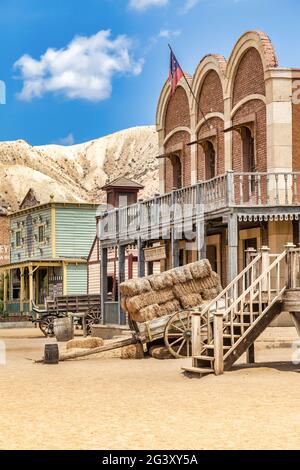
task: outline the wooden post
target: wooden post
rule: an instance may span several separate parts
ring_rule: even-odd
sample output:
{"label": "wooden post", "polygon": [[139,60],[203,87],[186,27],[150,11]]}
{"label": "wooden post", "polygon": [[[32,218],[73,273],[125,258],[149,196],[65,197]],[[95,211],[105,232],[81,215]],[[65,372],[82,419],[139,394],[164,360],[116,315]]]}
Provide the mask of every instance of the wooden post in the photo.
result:
{"label": "wooden post", "polygon": [[[270,262],[269,254],[270,250],[270,248],[266,246],[262,246],[261,249],[262,256],[261,261],[261,272],[263,273],[268,269]],[[263,278],[262,282],[261,287],[262,285],[262,292],[267,292],[268,290],[268,277],[267,275]]]}
{"label": "wooden post", "polygon": [[20,312],[22,315],[24,308],[24,268],[20,268]]}
{"label": "wooden post", "polygon": [[254,364],[255,362],[255,347],[254,342],[248,349],[246,353],[246,359],[248,364]]}
{"label": "wooden post", "polygon": [[193,356],[192,363],[193,367],[197,367],[197,359],[193,359],[197,356],[201,356],[202,349],[201,330],[201,319],[200,315],[192,315],[192,358]]}
{"label": "wooden post", "polygon": [[227,172],[226,179],[226,193],[227,205],[230,207],[234,205],[234,174],[232,170],[228,170]]}
{"label": "wooden post", "polygon": [[104,325],[106,320],[105,317],[105,304],[107,300],[108,281],[107,278],[107,268],[108,250],[107,248],[100,245],[100,282],[101,304],[101,310],[102,322]]}
{"label": "wooden post", "polygon": [[33,267],[31,263],[29,266],[29,313],[33,312],[32,311],[32,304],[34,299],[33,298],[34,294],[33,289]]}
{"label": "wooden post", "polygon": [[[256,252],[257,251],[253,248],[251,247],[246,250],[245,249],[246,257],[246,265],[245,267],[249,266],[249,265],[253,259],[253,256]],[[249,287],[251,283],[251,273],[250,270],[247,274],[247,282],[246,287]]]}
{"label": "wooden post", "polygon": [[174,227],[172,228],[171,229],[171,252],[172,264],[172,268],[178,267],[179,265],[179,241],[176,236],[176,231]]}
{"label": "wooden post", "polygon": [[227,237],[228,241],[227,260],[227,284],[234,280],[238,273],[238,222],[236,213],[231,213],[228,217],[228,230]]}
{"label": "wooden post", "polygon": [[196,221],[196,239],[198,256],[198,260],[205,259],[206,257],[206,240],[205,242],[206,236],[206,231],[204,217],[200,218]]}
{"label": "wooden post", "polygon": [[126,321],[126,317],[124,322],[124,318],[125,315],[123,311],[122,313],[121,306],[121,301],[120,284],[125,281],[125,249],[126,249],[125,245],[119,245],[118,252],[118,263],[119,267],[118,274],[118,321],[119,325],[124,324]]}
{"label": "wooden post", "polygon": [[296,280],[295,279],[295,267],[294,269],[295,264],[293,259],[295,255],[293,252],[296,247],[293,243],[290,242],[285,245],[285,248],[287,252],[287,270],[288,274],[287,287],[288,289],[292,288],[295,284]]}
{"label": "wooden post", "polygon": [[144,252],[144,248],[143,243],[140,237],[139,236],[137,245],[138,255],[138,277],[144,277],[145,275],[145,265]]}
{"label": "wooden post", "polygon": [[223,313],[218,311],[214,315],[214,322],[213,326],[214,330],[214,367],[215,375],[222,375],[224,371],[223,348]]}

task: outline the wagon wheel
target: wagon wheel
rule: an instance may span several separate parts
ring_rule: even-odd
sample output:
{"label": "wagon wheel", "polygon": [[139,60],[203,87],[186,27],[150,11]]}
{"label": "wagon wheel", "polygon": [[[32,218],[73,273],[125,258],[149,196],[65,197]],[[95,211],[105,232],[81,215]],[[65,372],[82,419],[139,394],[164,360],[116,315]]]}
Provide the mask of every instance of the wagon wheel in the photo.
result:
{"label": "wagon wheel", "polygon": [[55,317],[53,316],[47,316],[45,317],[40,319],[39,323],[39,327],[40,329],[43,333],[45,337],[53,337],[54,335],[54,321]]}
{"label": "wagon wheel", "polygon": [[90,336],[92,333],[92,325],[95,324],[99,324],[100,322],[101,315],[100,314],[100,310],[98,309],[91,308],[86,315],[85,319],[86,325],[86,331],[88,336]]}
{"label": "wagon wheel", "polygon": [[182,311],[174,314],[168,321],[165,328],[164,337],[165,344],[170,352],[175,358],[190,357],[192,353],[192,329],[191,312]]}

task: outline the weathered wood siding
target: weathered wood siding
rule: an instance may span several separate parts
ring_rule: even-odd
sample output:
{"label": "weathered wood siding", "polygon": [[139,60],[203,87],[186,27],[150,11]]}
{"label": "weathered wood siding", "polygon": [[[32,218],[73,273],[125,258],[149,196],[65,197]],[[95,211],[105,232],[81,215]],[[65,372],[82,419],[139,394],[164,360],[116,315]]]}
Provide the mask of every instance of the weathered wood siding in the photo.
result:
{"label": "weathered wood siding", "polygon": [[69,264],[67,267],[67,295],[82,294],[87,294],[87,264]]}
{"label": "weathered wood siding", "polygon": [[98,294],[100,291],[100,262],[96,263],[98,264],[89,264],[88,267],[88,293],[91,294]]}
{"label": "weathered wood siding", "polygon": [[56,210],[56,255],[66,257],[87,257],[95,237],[96,231],[96,224],[95,217],[97,208],[80,206],[73,205],[75,206],[57,207]]}
{"label": "weathered wood siding", "polygon": [[[39,210],[35,210],[21,214],[17,214],[11,218],[10,229],[11,227],[11,262],[17,262],[29,259],[48,259],[52,257],[51,232],[51,208],[42,208]],[[38,239],[39,225],[44,225],[45,235],[45,242],[40,243]],[[21,231],[22,242],[20,247],[16,247],[16,232]]]}

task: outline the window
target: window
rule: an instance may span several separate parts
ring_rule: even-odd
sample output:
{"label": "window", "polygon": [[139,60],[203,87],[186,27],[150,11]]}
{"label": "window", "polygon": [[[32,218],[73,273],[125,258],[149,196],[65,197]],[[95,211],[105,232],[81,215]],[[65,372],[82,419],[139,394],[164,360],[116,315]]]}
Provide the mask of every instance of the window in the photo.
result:
{"label": "window", "polygon": [[42,225],[38,227],[38,239],[39,243],[41,243],[45,241],[45,229],[44,225]]}
{"label": "window", "polygon": [[242,127],[241,132],[242,141],[243,153],[243,171],[246,172],[256,172],[256,169],[254,153],[254,138],[252,137],[250,129],[247,127]]}
{"label": "window", "polygon": [[16,247],[19,248],[21,247],[22,243],[22,235],[21,230],[17,230],[19,231],[16,231]]}
{"label": "window", "polygon": [[205,159],[205,176],[206,180],[213,179],[216,175],[216,155],[215,150],[213,145],[210,141],[206,141],[204,145]]}
{"label": "window", "polygon": [[173,186],[175,189],[179,189],[182,188],[182,164],[181,159],[179,155],[173,154],[175,155],[172,155],[171,159],[173,170]]}

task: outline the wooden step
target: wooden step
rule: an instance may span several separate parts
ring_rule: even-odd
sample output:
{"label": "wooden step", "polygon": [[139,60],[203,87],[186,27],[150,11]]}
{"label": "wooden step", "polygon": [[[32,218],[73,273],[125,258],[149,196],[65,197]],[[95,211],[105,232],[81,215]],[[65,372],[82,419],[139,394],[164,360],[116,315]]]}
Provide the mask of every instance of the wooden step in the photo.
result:
{"label": "wooden step", "polygon": [[200,375],[203,374],[203,375],[206,374],[214,373],[214,369],[210,368],[206,368],[188,367],[182,367],[181,369],[185,372],[200,374]]}
{"label": "wooden step", "polygon": [[225,333],[227,334],[223,334],[223,338],[227,339],[231,339],[233,337],[235,339],[241,338],[240,337],[241,335],[234,334],[234,335],[229,334]]}
{"label": "wooden step", "polygon": [[[214,350],[214,345],[206,345],[205,348],[210,350]],[[224,345],[223,348],[224,349],[228,350],[231,349],[232,346],[226,345]],[[240,336],[237,336],[238,339]]]}
{"label": "wooden step", "polygon": [[[245,327],[249,327],[253,324],[251,323],[244,323],[234,322],[232,325],[234,327],[239,327],[243,326]],[[231,324],[230,322],[226,323],[225,322],[225,326],[231,326]]]}
{"label": "wooden step", "polygon": [[199,356],[193,356],[193,359],[201,360],[206,361],[213,361],[215,360],[214,357],[206,356],[202,356],[203,355]]}

